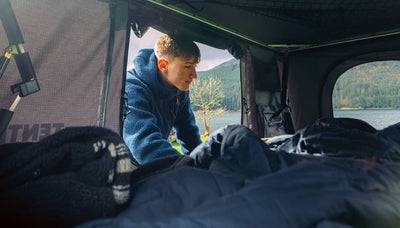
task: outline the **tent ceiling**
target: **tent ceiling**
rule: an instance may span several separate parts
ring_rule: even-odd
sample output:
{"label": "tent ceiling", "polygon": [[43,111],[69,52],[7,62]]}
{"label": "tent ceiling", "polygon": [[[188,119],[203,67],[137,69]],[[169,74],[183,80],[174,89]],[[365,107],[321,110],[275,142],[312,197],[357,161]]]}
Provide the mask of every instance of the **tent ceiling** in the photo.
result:
{"label": "tent ceiling", "polygon": [[168,7],[188,14],[204,20],[227,30],[235,32],[258,42],[268,45],[317,45],[342,40],[365,37],[394,32],[400,32],[400,1],[396,0],[275,0],[253,0],[249,1],[238,0],[149,0],[155,4],[161,4]]}

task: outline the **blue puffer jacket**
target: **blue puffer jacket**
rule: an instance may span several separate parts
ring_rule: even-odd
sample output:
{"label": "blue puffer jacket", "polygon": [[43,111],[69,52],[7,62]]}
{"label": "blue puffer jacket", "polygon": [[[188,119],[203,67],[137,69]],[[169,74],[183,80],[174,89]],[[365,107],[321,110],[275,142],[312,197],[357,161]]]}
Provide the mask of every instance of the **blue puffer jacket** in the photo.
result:
{"label": "blue puffer jacket", "polygon": [[185,153],[187,153],[195,148],[201,141],[193,112],[190,105],[189,92],[187,91],[183,92],[172,86],[165,84],[162,80],[156,68],[156,58],[153,49],[141,49],[134,60],[134,69],[130,70],[127,75],[125,90],[127,101],[123,131],[123,137],[135,159],[142,164],[167,155],[177,154],[177,152],[170,144],[167,140],[172,128],[175,127],[178,139]]}

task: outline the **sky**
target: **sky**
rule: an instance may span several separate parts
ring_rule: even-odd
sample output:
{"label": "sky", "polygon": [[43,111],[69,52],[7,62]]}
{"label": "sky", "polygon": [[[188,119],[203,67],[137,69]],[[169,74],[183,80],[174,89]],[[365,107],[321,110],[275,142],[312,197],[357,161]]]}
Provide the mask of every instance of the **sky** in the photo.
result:
{"label": "sky", "polygon": [[[201,60],[197,67],[197,71],[205,71],[210,69],[216,66],[233,58],[228,51],[214,48],[200,43],[196,43],[199,47],[201,54]],[[142,38],[137,38],[132,31],[130,40],[128,56],[128,63],[127,67],[129,71],[133,66],[133,61],[134,57],[140,49],[145,48],[153,48],[157,38],[163,34],[158,31],[154,29],[150,28],[144,35]]]}

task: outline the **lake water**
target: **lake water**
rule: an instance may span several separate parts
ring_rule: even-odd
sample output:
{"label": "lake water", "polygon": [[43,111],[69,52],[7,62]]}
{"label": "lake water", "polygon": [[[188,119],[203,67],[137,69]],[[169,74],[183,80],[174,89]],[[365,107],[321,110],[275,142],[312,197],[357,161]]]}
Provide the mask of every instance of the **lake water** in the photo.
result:
{"label": "lake water", "polygon": [[345,110],[341,110],[339,111],[334,111],[334,116],[337,117],[347,117],[360,119],[365,121],[372,125],[374,127],[378,129],[382,129],[390,125],[400,122],[400,110],[351,110],[343,111]]}
{"label": "lake water", "polygon": [[[363,120],[367,122],[377,129],[381,129],[385,127],[395,123],[400,122],[400,110],[348,110],[344,111],[343,109],[339,111],[334,111],[334,117],[347,117],[359,119]],[[213,131],[228,124],[240,124],[241,119],[240,118],[240,112],[225,112],[224,114],[216,118],[211,121],[211,131]],[[198,124],[201,132],[205,131],[202,123],[198,119]]]}

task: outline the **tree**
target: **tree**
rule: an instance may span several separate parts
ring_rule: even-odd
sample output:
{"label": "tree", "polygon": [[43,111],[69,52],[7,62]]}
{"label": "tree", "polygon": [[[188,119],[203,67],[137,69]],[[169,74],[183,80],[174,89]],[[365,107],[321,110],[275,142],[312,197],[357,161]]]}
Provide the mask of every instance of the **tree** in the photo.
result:
{"label": "tree", "polygon": [[336,83],[333,95],[334,109],[348,108],[396,108],[400,107],[399,99],[397,99],[400,95],[400,61],[378,61],[362,64],[354,67],[345,72],[338,80]]}
{"label": "tree", "polygon": [[204,137],[208,136],[210,132],[210,120],[215,117],[222,114],[226,110],[222,106],[222,102],[224,98],[224,94],[222,84],[220,80],[211,77],[204,80],[199,79],[193,82],[193,84],[190,90],[190,98],[195,111],[200,114],[200,118],[203,122],[205,131],[202,135]]}

